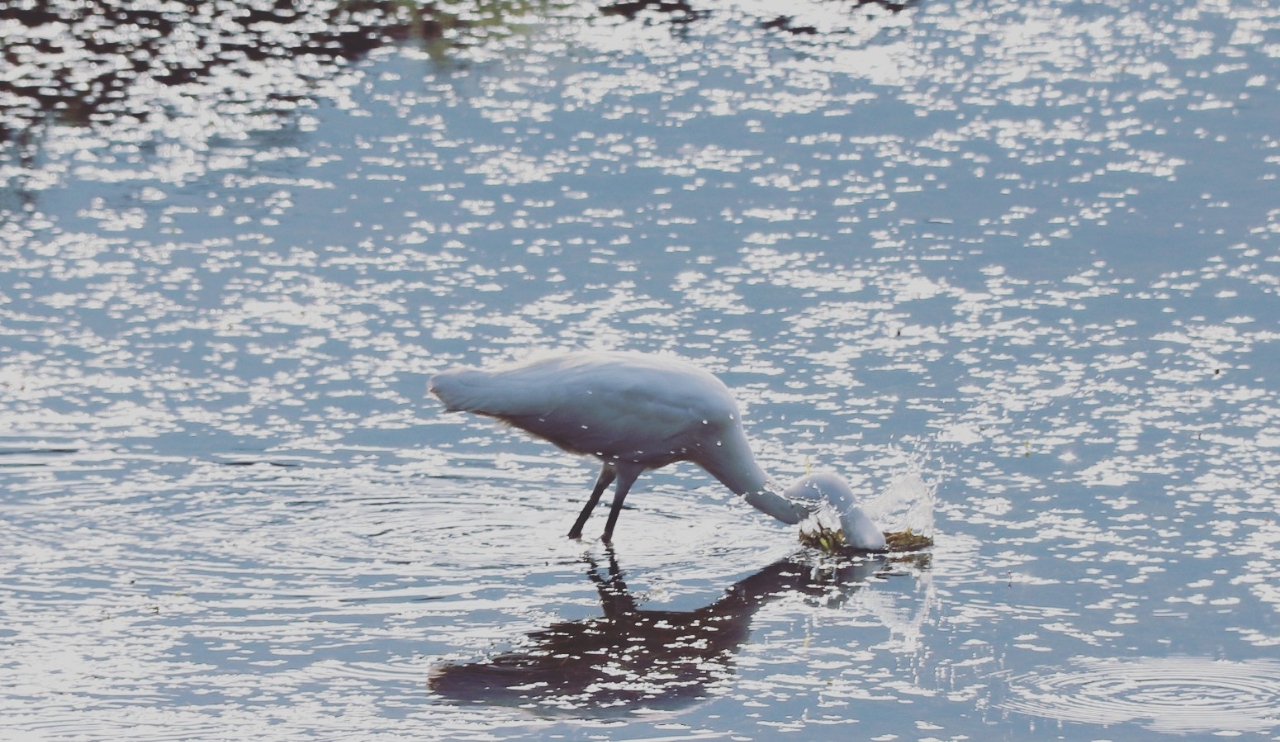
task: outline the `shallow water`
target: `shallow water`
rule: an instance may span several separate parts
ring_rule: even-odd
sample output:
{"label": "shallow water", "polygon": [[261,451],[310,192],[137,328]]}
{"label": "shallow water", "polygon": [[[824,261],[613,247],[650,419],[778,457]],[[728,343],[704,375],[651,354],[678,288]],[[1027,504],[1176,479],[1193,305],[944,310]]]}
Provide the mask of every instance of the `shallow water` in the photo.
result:
{"label": "shallow water", "polygon": [[[0,242],[0,588],[0,713],[8,730],[34,738],[758,739],[1122,739],[1164,734],[1280,736],[1280,524],[1280,441],[1278,108],[1280,11],[1265,4],[955,3],[907,5],[745,2],[727,6],[514,4],[358,7],[320,3],[232,20],[129,5],[91,4],[60,21],[9,2],[0,18]],[[936,544],[927,561],[833,560],[800,550],[794,531],[753,512],[690,466],[645,476],[620,520],[614,549],[563,538],[595,475],[588,464],[481,420],[444,414],[424,390],[432,371],[566,347],[677,353],[717,373],[736,391],[761,461],[782,481],[815,466],[840,471],[868,498],[918,477],[937,493]]]}

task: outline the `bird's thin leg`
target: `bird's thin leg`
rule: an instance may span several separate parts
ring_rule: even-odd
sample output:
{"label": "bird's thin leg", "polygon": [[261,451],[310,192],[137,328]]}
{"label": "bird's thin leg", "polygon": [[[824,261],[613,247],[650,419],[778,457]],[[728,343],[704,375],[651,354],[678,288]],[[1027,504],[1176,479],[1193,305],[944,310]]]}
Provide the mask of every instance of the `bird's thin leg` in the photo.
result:
{"label": "bird's thin leg", "polygon": [[603,543],[610,543],[613,531],[627,493],[640,473],[641,469],[623,468],[618,473],[618,482],[610,512],[602,538]]}
{"label": "bird's thin leg", "polygon": [[616,469],[611,463],[605,462],[602,466],[598,479],[589,498],[568,535],[569,538],[576,539],[580,538],[585,524],[606,488],[613,482],[617,474]]}

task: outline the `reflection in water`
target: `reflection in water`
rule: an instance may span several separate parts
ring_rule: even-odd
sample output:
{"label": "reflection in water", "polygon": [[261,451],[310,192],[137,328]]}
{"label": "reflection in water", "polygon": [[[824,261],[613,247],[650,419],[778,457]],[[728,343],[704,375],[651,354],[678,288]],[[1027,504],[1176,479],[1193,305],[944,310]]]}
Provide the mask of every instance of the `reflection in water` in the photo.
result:
{"label": "reflection in water", "polygon": [[600,6],[601,13],[606,16],[618,16],[633,20],[645,13],[650,13],[652,18],[663,18],[677,27],[709,16],[709,11],[696,9],[686,0],[620,0]]}
{"label": "reflection in water", "polygon": [[[353,61],[386,44],[416,44],[438,64],[448,63],[451,49],[501,45],[502,39],[523,35],[558,15],[556,3],[546,0],[480,0],[455,4],[393,0],[284,0],[255,4],[185,0],[160,5],[133,0],[35,1],[0,0],[0,133],[0,143],[14,144],[28,167],[38,139],[32,136],[34,126],[47,120],[80,125],[129,123],[124,119],[147,120],[157,115],[192,114],[180,101],[199,97],[242,109],[244,115],[288,114],[317,94],[316,86]],[[712,10],[695,8],[688,0],[619,0],[599,5],[601,16],[667,22],[680,32],[691,22],[709,17]],[[817,34],[814,26],[794,26],[789,15],[758,21],[761,29]],[[895,12],[910,6],[916,0],[853,0],[851,7],[874,4]]]}
{"label": "reflection in water", "polygon": [[885,565],[882,558],[859,561],[829,572],[818,572],[795,557],[783,559],[736,583],[716,602],[695,611],[643,610],[625,584],[611,549],[608,576],[604,578],[590,557],[588,575],[598,588],[604,616],[559,623],[529,635],[530,645],[481,662],[443,665],[434,672],[429,687],[435,692],[454,701],[528,707],[548,716],[613,716],[641,708],[672,710],[692,705],[714,693],[711,688],[732,678],[732,658],[749,636],[752,618],[760,608],[774,599],[797,593],[844,601]]}
{"label": "reflection in water", "polygon": [[287,0],[256,4],[186,0],[162,4],[113,0],[15,2],[0,0],[0,68],[8,71],[0,76],[0,142],[11,141],[26,150],[31,126],[47,118],[79,125],[112,121],[123,116],[144,120],[165,110],[154,105],[157,88],[179,92],[193,84],[213,85],[217,90],[187,90],[187,94],[217,94],[222,103],[244,106],[245,113],[288,112],[312,93],[308,84],[330,77],[344,64],[388,43],[415,43],[441,61],[449,48],[493,37],[486,29],[496,26],[515,31],[509,20],[546,10],[538,0],[480,0],[465,7],[378,0],[292,2]]}

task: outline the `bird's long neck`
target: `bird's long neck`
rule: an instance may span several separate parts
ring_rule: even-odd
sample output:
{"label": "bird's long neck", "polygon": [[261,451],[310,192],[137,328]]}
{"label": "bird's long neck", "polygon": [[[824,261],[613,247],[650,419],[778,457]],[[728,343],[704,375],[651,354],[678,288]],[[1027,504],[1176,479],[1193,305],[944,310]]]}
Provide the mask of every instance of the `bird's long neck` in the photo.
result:
{"label": "bird's long neck", "polygon": [[743,497],[750,505],[788,524],[797,523],[809,516],[810,510],[804,504],[791,501],[780,494],[777,487],[756,462],[744,433],[738,428],[725,433],[718,447],[698,463],[733,492]]}

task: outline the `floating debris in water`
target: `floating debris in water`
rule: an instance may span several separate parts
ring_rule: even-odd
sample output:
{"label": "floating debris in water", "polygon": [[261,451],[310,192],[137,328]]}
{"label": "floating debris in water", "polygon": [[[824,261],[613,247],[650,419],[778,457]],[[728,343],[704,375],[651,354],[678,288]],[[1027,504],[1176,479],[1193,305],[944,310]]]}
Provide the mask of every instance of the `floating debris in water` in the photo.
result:
{"label": "floating debris in water", "polygon": [[[813,528],[801,529],[799,539],[804,546],[821,550],[828,553],[840,553],[854,550],[847,546],[841,529],[833,529],[817,521]],[[888,552],[917,552],[933,546],[934,542],[931,536],[916,533],[910,530],[884,533]]]}
{"label": "floating debris in water", "polygon": [[920,534],[908,530],[895,532],[886,532],[885,536],[889,552],[916,552],[933,546],[934,542],[931,536]]}
{"label": "floating debris in water", "polygon": [[801,528],[799,535],[800,541],[804,546],[817,549],[829,553],[837,553],[846,549],[843,532],[838,529],[830,529],[819,523],[813,530]]}

